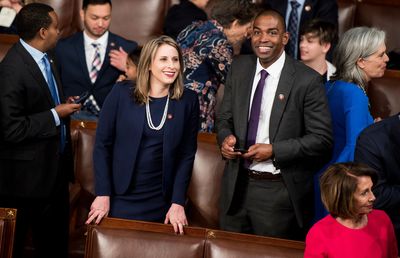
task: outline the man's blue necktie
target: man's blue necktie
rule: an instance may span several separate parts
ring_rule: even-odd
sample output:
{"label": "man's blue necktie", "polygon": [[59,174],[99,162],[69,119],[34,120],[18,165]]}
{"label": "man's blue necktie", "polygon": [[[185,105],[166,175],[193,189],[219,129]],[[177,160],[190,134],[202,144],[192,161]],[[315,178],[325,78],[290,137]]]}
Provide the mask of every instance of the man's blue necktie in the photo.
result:
{"label": "man's blue necktie", "polygon": [[[60,104],[60,99],[57,93],[56,85],[51,68],[50,62],[47,54],[45,54],[42,59],[45,67],[45,70],[47,79],[48,87],[52,96],[52,98],[56,106]],[[60,147],[60,152],[63,152],[65,146],[66,136],[66,127],[61,118],[60,120],[61,124],[60,125],[61,132]]]}
{"label": "man's blue necktie", "polygon": [[290,2],[292,9],[289,16],[288,29],[287,29],[289,33],[289,40],[287,48],[287,51],[288,55],[293,56],[291,57],[297,58],[296,55],[297,46],[298,30],[298,23],[299,19],[298,14],[298,7],[301,5],[296,1],[294,0]]}

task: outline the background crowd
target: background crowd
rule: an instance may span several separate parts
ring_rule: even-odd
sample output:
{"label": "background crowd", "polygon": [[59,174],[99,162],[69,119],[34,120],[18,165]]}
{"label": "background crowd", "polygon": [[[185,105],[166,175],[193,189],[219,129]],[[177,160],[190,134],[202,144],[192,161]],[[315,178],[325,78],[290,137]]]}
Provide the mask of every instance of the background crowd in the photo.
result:
{"label": "background crowd", "polygon": [[[246,0],[197,0],[183,1],[169,10],[164,25],[165,36],[154,38],[141,47],[135,42],[109,32],[113,3],[109,0],[84,0],[80,14],[85,29],[59,41],[58,17],[52,7],[40,3],[28,4],[9,0],[0,2],[2,8],[13,8],[18,14],[13,24],[1,32],[18,34],[20,39],[10,50],[0,65],[0,206],[18,208],[18,218],[15,257],[20,257],[28,230],[32,230],[33,243],[39,257],[52,257],[55,252],[67,258],[68,238],[68,183],[72,178],[71,143],[69,133],[70,119],[98,121],[94,153],[96,197],[90,208],[87,223],[99,223],[104,216],[168,223],[173,225],[175,232],[183,234],[185,226],[190,224],[185,213],[185,201],[197,146],[197,132],[215,133],[223,157],[226,161],[220,197],[220,227],[224,230],[298,240],[306,240],[306,257],[397,257],[400,227],[398,183],[400,115],[383,120],[371,116],[367,88],[369,81],[383,76],[389,59],[386,53],[386,33],[378,28],[358,27],[348,30],[337,40],[338,8],[336,1],[266,1],[258,6]],[[57,236],[48,240],[54,223],[63,224]]]}

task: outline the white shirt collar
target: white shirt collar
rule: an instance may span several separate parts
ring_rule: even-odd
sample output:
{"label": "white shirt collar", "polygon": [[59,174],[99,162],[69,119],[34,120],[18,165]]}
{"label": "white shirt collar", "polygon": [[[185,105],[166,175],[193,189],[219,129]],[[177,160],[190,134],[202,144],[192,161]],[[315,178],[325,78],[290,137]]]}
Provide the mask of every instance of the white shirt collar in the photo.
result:
{"label": "white shirt collar", "polygon": [[285,52],[283,51],[280,57],[272,64],[267,68],[263,68],[261,64],[260,65],[260,60],[261,59],[257,58],[256,75],[257,75],[262,71],[260,70],[265,70],[268,72],[269,76],[275,77],[280,75],[284,65],[286,56],[285,57]]}
{"label": "white shirt collar", "polygon": [[95,40],[91,38],[87,35],[86,31],[83,31],[83,34],[85,47],[91,47],[91,44],[94,43],[100,44],[100,47],[105,49],[107,47],[109,32],[110,31],[106,31],[102,36]]}
{"label": "white shirt collar", "polygon": [[25,48],[35,61],[35,62],[39,64],[41,60],[45,54],[39,50],[33,47],[24,41],[25,40],[20,39],[20,42],[24,48]]}

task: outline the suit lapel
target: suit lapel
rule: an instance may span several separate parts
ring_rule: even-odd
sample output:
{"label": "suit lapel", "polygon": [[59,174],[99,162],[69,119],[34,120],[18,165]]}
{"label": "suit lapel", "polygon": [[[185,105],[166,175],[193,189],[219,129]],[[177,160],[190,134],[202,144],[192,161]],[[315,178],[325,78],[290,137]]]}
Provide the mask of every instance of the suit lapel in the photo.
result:
{"label": "suit lapel", "polygon": [[59,95],[60,103],[64,103],[65,101],[65,97],[63,93],[61,81],[57,71],[57,69],[55,65],[53,60],[54,60],[52,56],[49,56],[50,60],[50,61],[52,72],[54,76],[56,82],[58,94]]}
{"label": "suit lapel", "polygon": [[127,112],[122,116],[126,121],[126,126],[129,130],[129,135],[132,136],[132,141],[126,145],[128,147],[127,152],[129,157],[136,157],[140,147],[141,138],[143,131],[145,120],[145,106],[137,104],[132,100],[130,104],[129,112]]}
{"label": "suit lapel", "polygon": [[91,85],[92,83],[90,79],[89,73],[88,71],[85,52],[85,48],[84,41],[83,32],[80,32],[75,40],[77,41],[74,45],[80,64],[81,70],[84,74],[84,76],[88,82],[87,85]]}
{"label": "suit lapel", "polygon": [[295,70],[293,62],[295,62],[286,54],[285,62],[281,74],[273,103],[270,120],[269,132],[270,134],[271,143],[273,143],[281,120],[292,88],[294,84],[295,75]]}
{"label": "suit lapel", "polygon": [[[168,144],[171,142],[171,139],[174,139],[174,131],[176,119],[175,106],[176,108],[176,100],[174,100],[170,99],[168,108],[167,117],[166,121],[164,125],[164,130],[163,143],[164,141],[163,149],[163,153],[164,157],[168,157],[171,152],[170,147],[171,149],[172,144]],[[165,159],[163,159],[164,161],[165,163]],[[172,119],[168,118],[171,117]]]}
{"label": "suit lapel", "polygon": [[[255,76],[256,65],[257,60],[256,56],[253,56],[251,64],[239,76],[242,78],[246,78],[246,82],[238,86],[238,94],[234,97],[236,107],[242,109],[242,112],[245,112],[245,114],[238,117],[239,123],[239,130],[240,131],[236,132],[239,139],[247,139],[247,133],[248,119],[250,107],[250,101],[253,83]],[[248,78],[252,78],[252,80],[248,80]]]}
{"label": "suit lapel", "polygon": [[114,36],[110,31],[109,33],[108,40],[106,48],[106,51],[102,65],[97,77],[96,82],[102,77],[106,70],[109,66],[110,65],[110,61],[109,54],[112,47],[110,46],[120,47],[116,45]]}
{"label": "suit lapel", "polygon": [[27,69],[32,75],[34,77],[43,93],[46,97],[48,101],[51,106],[55,106],[55,104],[50,91],[47,83],[38,65],[32,57],[22,45],[19,41],[16,46],[16,48],[18,52],[21,56],[25,64]]}

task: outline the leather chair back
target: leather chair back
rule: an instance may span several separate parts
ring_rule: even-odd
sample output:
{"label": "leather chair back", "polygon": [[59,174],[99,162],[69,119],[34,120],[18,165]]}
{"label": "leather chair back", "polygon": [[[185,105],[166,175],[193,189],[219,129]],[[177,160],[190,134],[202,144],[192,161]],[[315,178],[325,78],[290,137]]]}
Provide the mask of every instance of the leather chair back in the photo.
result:
{"label": "leather chair back", "polygon": [[152,38],[163,34],[162,27],[163,29],[164,18],[170,5],[169,0],[120,0],[118,3],[113,5],[113,14],[110,31],[111,31],[128,39],[136,41],[139,45],[143,46],[146,42]]}
{"label": "leather chair back", "polygon": [[371,109],[371,113],[374,118],[378,117],[385,118],[396,114],[400,112],[400,100],[399,102],[400,94],[400,73],[397,71],[386,71],[385,76],[381,78],[371,80],[368,87],[368,96],[370,101]]}
{"label": "leather chair back", "polygon": [[216,135],[208,133],[199,133],[198,138],[198,146],[195,158],[191,181],[189,186],[188,193],[187,215],[189,220],[189,225],[198,226],[217,229],[219,226],[219,199],[221,182],[225,164],[220,153],[216,140]]}
{"label": "leather chair back", "polygon": [[11,258],[13,253],[13,248],[15,233],[16,221],[17,211],[16,209],[6,208],[0,208],[0,258]]}
{"label": "leather chair back", "polygon": [[339,36],[343,34],[344,32],[353,27],[354,22],[354,18],[356,9],[356,5],[353,1],[349,1],[339,0],[338,3],[338,34]]}
{"label": "leather chair back", "polygon": [[397,49],[398,52],[400,48],[399,41],[400,43],[400,34],[398,30],[400,23],[400,4],[396,5],[371,4],[362,2],[357,4],[356,15],[355,14],[354,26],[361,26],[376,27],[385,31],[387,38],[386,44],[388,52]]}
{"label": "leather chair back", "polygon": [[304,255],[304,250],[305,246],[303,242],[259,236],[229,232],[212,230],[208,232],[207,240],[205,248],[205,258],[240,258],[244,257],[259,258],[271,257],[278,258],[302,258]]}
{"label": "leather chair back", "polygon": [[19,37],[15,35],[1,34],[0,35],[0,61],[2,60],[14,43],[15,44],[19,39]]}
{"label": "leather chair back", "polygon": [[158,257],[163,258],[173,257],[180,258],[196,258],[203,257],[203,252],[205,241],[205,229],[191,229],[187,230],[185,235],[179,235],[175,234],[171,225],[166,225],[154,223],[107,218],[102,220],[100,226],[89,225],[86,245],[85,258],[131,257],[146,258]]}
{"label": "leather chair back", "polygon": [[97,126],[96,122],[89,122],[71,121],[71,136],[73,145],[75,176],[75,183],[70,188],[70,243],[69,252],[71,256],[83,257],[84,247],[84,235],[86,231],[86,226],[85,222],[89,212],[91,204],[95,197],[94,192],[94,175],[92,155],[95,140],[96,126]]}
{"label": "leather chair back", "polygon": [[155,223],[110,218],[106,218],[98,225],[89,225],[86,246],[85,258],[118,257],[166,257],[180,257],[188,258],[193,257],[200,258],[204,257],[211,258],[239,258],[246,257],[250,258],[257,257],[275,257],[280,258],[303,257],[304,248],[305,246],[303,242],[237,233],[201,228],[185,227],[185,235],[179,235],[175,234],[171,225],[167,225]]}
{"label": "leather chair back", "polygon": [[63,38],[68,36],[82,29],[80,19],[79,13],[80,7],[78,0],[31,0],[28,2],[37,2],[46,4],[50,5],[54,9],[58,16],[59,25],[60,33],[60,37]]}

